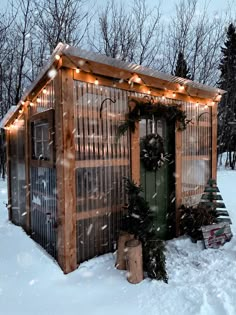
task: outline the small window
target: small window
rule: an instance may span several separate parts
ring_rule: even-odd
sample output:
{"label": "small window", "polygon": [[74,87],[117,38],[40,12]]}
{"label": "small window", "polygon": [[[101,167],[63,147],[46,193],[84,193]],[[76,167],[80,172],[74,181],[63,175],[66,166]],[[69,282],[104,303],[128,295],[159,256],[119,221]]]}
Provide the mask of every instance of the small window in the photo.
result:
{"label": "small window", "polygon": [[44,161],[46,162],[53,163],[54,157],[54,133],[53,118],[53,114],[54,110],[49,110],[44,112],[36,114],[31,117],[31,140],[32,138],[31,147],[31,161],[41,161],[40,166]]}
{"label": "small window", "polygon": [[34,145],[33,152],[33,158],[39,160],[50,160],[50,140],[49,129],[49,125],[47,121],[38,121],[40,122],[35,122],[33,128],[33,141]]}

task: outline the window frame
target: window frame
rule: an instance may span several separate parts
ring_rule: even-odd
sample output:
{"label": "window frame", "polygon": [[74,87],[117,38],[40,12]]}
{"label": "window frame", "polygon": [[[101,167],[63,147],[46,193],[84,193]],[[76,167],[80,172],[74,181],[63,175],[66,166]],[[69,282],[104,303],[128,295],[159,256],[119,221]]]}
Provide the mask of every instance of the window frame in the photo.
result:
{"label": "window frame", "polygon": [[[37,167],[54,167],[55,165],[55,137],[54,118],[55,109],[50,109],[45,111],[35,114],[31,116],[29,122],[30,126],[29,131],[30,129],[30,157],[31,165]],[[33,158],[33,153],[35,150],[35,128],[35,124],[45,123],[45,121],[48,125],[49,143],[50,143],[49,148],[49,159],[38,159],[34,157]],[[45,143],[43,136],[41,139],[43,144],[44,141]]]}

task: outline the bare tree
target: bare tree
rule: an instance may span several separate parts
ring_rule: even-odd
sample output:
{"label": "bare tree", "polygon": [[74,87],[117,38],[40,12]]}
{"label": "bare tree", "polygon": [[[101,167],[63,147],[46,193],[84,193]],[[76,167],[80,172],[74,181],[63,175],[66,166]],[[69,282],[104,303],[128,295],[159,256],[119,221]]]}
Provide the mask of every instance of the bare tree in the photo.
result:
{"label": "bare tree", "polygon": [[94,49],[108,56],[135,63],[149,66],[153,65],[159,49],[160,47],[160,34],[162,34],[160,23],[161,16],[159,7],[150,9],[149,10],[145,0],[140,0],[134,1],[132,6],[128,9],[125,9],[123,3],[118,3],[112,0],[107,3],[105,8],[100,11],[97,24],[95,23],[93,36],[90,35],[90,46]]}
{"label": "bare tree", "polygon": [[191,79],[196,80],[202,83],[214,84],[215,85],[217,81],[218,72],[217,68],[220,54],[220,46],[222,42],[224,33],[224,25],[226,18],[218,17],[213,17],[209,18],[208,7],[208,2],[206,2],[204,7],[199,12],[198,7],[198,0],[182,0],[176,4],[176,11],[169,24],[166,40],[166,44],[164,49],[166,58],[165,65],[165,70],[172,73],[176,64],[178,51],[182,51],[184,53],[192,75]]}
{"label": "bare tree", "polygon": [[87,31],[88,26],[91,20],[88,10],[85,10],[84,7],[85,1],[81,0],[37,0],[35,2],[37,23],[38,28],[37,30],[39,35],[45,37],[49,45],[50,54],[59,42],[63,42],[72,45],[76,46],[81,43]]}
{"label": "bare tree", "polygon": [[186,57],[188,60],[186,51],[191,40],[190,35],[191,29],[191,25],[195,15],[196,11],[197,0],[181,0],[175,7],[176,11],[175,12],[175,16],[171,18],[169,25],[167,27],[166,42],[165,40],[164,54],[166,57],[166,67],[168,72],[174,73],[175,66],[177,61],[178,53],[180,50]]}
{"label": "bare tree", "polygon": [[4,100],[4,91],[5,71],[5,62],[8,56],[8,46],[7,42],[9,29],[15,17],[11,14],[8,14],[8,12],[3,12],[5,13],[0,14],[0,105],[1,109],[0,116],[2,118],[6,112],[8,108],[5,103]]}
{"label": "bare tree", "polygon": [[20,13],[20,17],[16,20],[15,27],[12,31],[15,32],[15,36],[13,36],[15,43],[15,47],[13,52],[15,61],[14,63],[14,67],[16,71],[15,76],[15,105],[19,101],[23,91],[23,86],[27,86],[27,81],[31,81],[31,79],[28,75],[29,71],[27,65],[27,60],[31,50],[30,42],[30,38],[33,33],[35,24],[34,13],[33,15],[34,9],[32,6],[32,1],[28,0],[18,0],[13,3],[18,6],[16,8]]}
{"label": "bare tree", "polygon": [[147,66],[152,66],[155,62],[161,46],[162,41],[163,29],[160,24],[161,18],[160,8],[160,4],[156,7],[148,9],[147,5],[145,0],[138,0],[133,2],[133,6],[132,9],[134,16],[136,32],[137,36],[136,41],[135,57],[134,60],[136,63],[141,65],[144,64]]}
{"label": "bare tree", "polygon": [[134,49],[136,42],[136,38],[134,22],[133,16],[125,9],[122,3],[117,4],[114,0],[108,2],[106,6],[98,15],[98,24],[99,25],[95,24],[95,30],[92,39],[90,38],[90,45],[98,51],[106,55],[123,60],[129,61],[133,60],[134,54]]}

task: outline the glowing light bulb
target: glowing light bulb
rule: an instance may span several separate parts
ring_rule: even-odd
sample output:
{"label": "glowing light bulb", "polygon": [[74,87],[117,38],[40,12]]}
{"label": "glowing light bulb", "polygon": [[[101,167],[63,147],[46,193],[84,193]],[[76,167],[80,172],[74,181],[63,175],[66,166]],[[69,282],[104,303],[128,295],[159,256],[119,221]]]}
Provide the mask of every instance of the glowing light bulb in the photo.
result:
{"label": "glowing light bulb", "polygon": [[60,58],[60,55],[56,54],[55,57],[56,60],[60,60],[61,56]]}
{"label": "glowing light bulb", "polygon": [[98,85],[99,83],[98,79],[96,78],[94,82],[95,85]]}
{"label": "glowing light bulb", "polygon": [[57,70],[53,68],[54,69],[49,70],[48,75],[49,78],[52,79],[57,75]]}
{"label": "glowing light bulb", "polygon": [[185,89],[184,85],[180,85],[179,88],[180,91],[183,91]]}
{"label": "glowing light bulb", "polygon": [[147,93],[150,95],[151,94],[151,90],[149,89]]}
{"label": "glowing light bulb", "polygon": [[44,93],[42,94],[47,94],[47,91],[45,87],[42,92]]}
{"label": "glowing light bulb", "polygon": [[172,95],[175,99],[176,96],[176,93],[174,92],[173,91]]}
{"label": "glowing light bulb", "polygon": [[75,72],[76,70],[76,73],[80,73],[80,68],[76,68]]}
{"label": "glowing light bulb", "polygon": [[42,102],[41,101],[40,97],[37,97],[36,102],[38,103]]}

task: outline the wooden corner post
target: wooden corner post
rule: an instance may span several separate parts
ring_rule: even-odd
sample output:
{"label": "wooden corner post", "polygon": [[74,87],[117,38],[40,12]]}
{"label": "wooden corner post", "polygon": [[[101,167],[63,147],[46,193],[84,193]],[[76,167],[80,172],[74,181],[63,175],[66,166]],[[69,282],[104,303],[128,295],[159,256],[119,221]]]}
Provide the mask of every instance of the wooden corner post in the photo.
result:
{"label": "wooden corner post", "polygon": [[57,242],[58,262],[65,274],[77,269],[76,232],[76,199],[75,176],[75,154],[74,131],[74,110],[73,87],[73,70],[69,69],[61,68],[55,80],[55,96],[56,100],[55,109],[55,129],[56,151],[56,162],[57,184],[57,205],[58,227]]}
{"label": "wooden corner post", "polygon": [[30,140],[29,133],[30,135],[29,115],[29,107],[28,109],[29,103],[28,101],[25,107],[25,117],[24,115],[25,121],[25,169],[26,189],[26,224],[25,228],[27,233],[30,234],[31,230],[31,222],[30,203],[30,152]]}
{"label": "wooden corner post", "polygon": [[7,178],[7,182],[8,200],[8,206],[7,204],[8,212],[8,218],[11,222],[12,220],[12,201],[11,184],[11,174],[10,149],[10,130],[6,130],[6,160]]}
{"label": "wooden corner post", "polygon": [[[130,135],[131,147],[131,177],[135,184],[140,185],[140,146],[139,141],[140,143],[139,134],[139,122],[135,122],[135,129],[133,133],[132,131]],[[136,104],[134,101],[130,100],[129,103],[129,110],[132,111],[136,105]]]}
{"label": "wooden corner post", "polygon": [[211,175],[212,179],[216,180],[217,178],[217,104],[216,102],[214,106],[212,106],[212,139],[211,158],[211,162],[212,160],[211,167]]}
{"label": "wooden corner post", "polygon": [[178,129],[178,121],[177,124],[175,138],[175,165],[176,170],[175,171],[175,185],[176,205],[176,213],[175,217],[176,227],[176,234],[177,238],[180,234],[179,227],[180,222],[180,218],[179,207],[181,206],[182,200],[182,133],[183,132]]}

